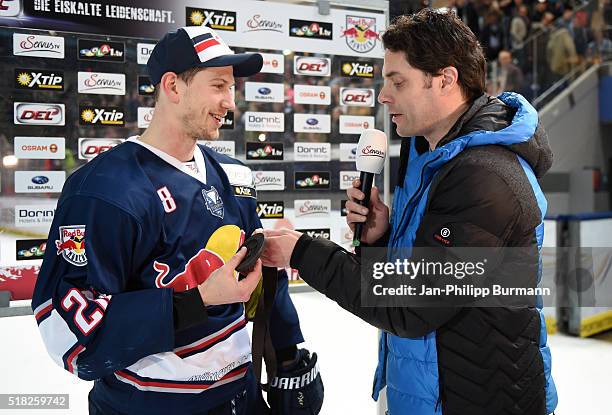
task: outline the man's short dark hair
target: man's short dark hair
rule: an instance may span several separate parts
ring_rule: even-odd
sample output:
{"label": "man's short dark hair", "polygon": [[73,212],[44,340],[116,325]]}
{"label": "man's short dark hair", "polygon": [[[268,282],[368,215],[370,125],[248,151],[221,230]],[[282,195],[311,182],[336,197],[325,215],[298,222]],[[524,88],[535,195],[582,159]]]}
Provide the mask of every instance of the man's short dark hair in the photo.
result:
{"label": "man's short dark hair", "polygon": [[[194,67],[178,74],[177,77],[183,81],[188,85],[198,72],[207,68],[203,67]],[[155,86],[154,95],[154,99],[156,103],[159,99],[160,93],[160,88],[159,90],[160,83]]]}
{"label": "man's short dark hair", "polygon": [[458,70],[459,84],[464,96],[471,101],[483,94],[485,90],[486,68],[486,62],[482,48],[473,32],[458,18],[454,12],[443,12],[430,9],[424,9],[414,14],[400,16],[393,21],[382,37],[384,48],[394,52],[404,52],[407,60],[411,66],[424,72],[430,76],[440,75],[442,69],[449,66],[454,66]]}

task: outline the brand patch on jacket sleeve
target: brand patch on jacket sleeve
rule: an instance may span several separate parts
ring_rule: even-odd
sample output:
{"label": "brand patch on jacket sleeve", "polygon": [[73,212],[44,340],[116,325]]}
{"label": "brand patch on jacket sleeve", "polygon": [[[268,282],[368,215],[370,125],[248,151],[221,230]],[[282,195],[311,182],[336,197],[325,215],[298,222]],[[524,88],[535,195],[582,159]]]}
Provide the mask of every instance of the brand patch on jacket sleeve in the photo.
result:
{"label": "brand patch on jacket sleeve", "polygon": [[257,197],[256,189],[254,187],[248,186],[232,186],[234,190],[234,195],[238,197],[248,197],[256,199]]}
{"label": "brand patch on jacket sleeve", "polygon": [[451,224],[447,224],[434,231],[433,237],[437,242],[444,246],[453,246],[453,232]]}
{"label": "brand patch on jacket sleeve", "polygon": [[70,225],[66,226],[60,226],[59,229],[60,239],[55,241],[57,252],[57,256],[61,254],[64,259],[71,264],[77,266],[83,266],[87,265],[87,260],[85,252],[85,225]]}

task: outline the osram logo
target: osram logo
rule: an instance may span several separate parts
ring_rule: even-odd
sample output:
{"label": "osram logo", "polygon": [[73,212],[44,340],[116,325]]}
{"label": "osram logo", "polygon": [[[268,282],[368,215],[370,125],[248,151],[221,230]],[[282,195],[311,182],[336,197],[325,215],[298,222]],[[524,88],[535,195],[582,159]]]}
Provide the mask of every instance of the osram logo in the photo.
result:
{"label": "osram logo", "polygon": [[301,56],[294,56],[294,74],[300,75],[319,76],[330,76],[331,66],[331,60],[328,58],[324,58]]}
{"label": "osram logo", "polygon": [[101,138],[79,138],[78,144],[79,150],[79,159],[91,160],[98,155],[104,152],[109,150],[124,141],[124,139],[114,138],[109,139]]}
{"label": "osram logo", "polygon": [[44,125],[65,126],[65,104],[55,104],[14,102],[14,123],[18,125]]}
{"label": "osram logo", "polygon": [[360,88],[341,88],[340,97],[341,105],[352,106],[373,107],[375,103],[375,93],[374,89]]}

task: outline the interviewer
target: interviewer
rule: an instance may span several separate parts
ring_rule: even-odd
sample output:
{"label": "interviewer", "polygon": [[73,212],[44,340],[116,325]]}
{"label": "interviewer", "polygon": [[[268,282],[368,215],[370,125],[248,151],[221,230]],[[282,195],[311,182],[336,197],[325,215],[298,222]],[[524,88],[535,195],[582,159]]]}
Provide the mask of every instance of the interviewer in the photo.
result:
{"label": "interviewer", "polygon": [[[356,187],[347,191],[348,223],[365,222],[362,241],[374,246],[447,248],[458,247],[532,248],[536,255],[542,243],[546,201],[537,181],[552,165],[552,154],[534,108],[520,95],[507,93],[495,98],[485,94],[486,65],[482,49],[474,35],[455,14],[425,9],[417,14],[398,18],[382,36],[385,52],[383,72],[384,83],[377,100],[388,107],[399,135],[403,138],[400,157],[399,182],[395,189],[391,221],[388,207],[381,201],[377,189],[373,189],[369,209],[354,203],[364,196]],[[534,307],[478,308],[474,307],[363,307],[361,303],[360,259],[329,240],[311,238],[295,230],[266,231],[266,248],[262,258],[265,265],[294,267],[307,283],[365,321],[383,330],[380,342],[378,367],[375,374],[373,398],[387,385],[388,415],[481,415],[504,414],[543,415],[552,413],[557,403],[555,386],[551,376],[551,356],[546,341],[546,328],[541,310]],[[535,267],[533,279],[538,279],[540,271]]]}

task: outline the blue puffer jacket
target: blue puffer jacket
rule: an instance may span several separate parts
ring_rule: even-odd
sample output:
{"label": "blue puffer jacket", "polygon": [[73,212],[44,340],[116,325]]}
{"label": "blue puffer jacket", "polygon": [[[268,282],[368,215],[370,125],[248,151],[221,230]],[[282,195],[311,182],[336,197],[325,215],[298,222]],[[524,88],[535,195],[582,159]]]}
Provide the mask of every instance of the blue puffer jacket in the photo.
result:
{"label": "blue puffer jacket", "polygon": [[[434,151],[418,152],[415,139],[411,140],[410,155],[403,184],[395,189],[391,221],[390,247],[412,247],[433,194],[429,194],[433,182],[442,168],[465,151],[480,146],[502,146],[520,165],[517,180],[522,183],[533,200],[537,202],[539,224],[533,226],[533,242],[541,249],[543,238],[543,219],[548,205],[536,179],[550,167],[550,162],[541,162],[545,155],[537,153],[548,148],[546,143],[542,143],[536,110],[520,95],[505,92],[496,100],[490,97],[482,97],[461,119],[453,137],[446,137]],[[380,339],[378,367],[375,374],[373,394],[374,399],[378,399],[379,392],[387,385],[388,415],[430,415],[446,413],[477,413],[456,409],[446,411],[440,389],[437,331],[433,331],[423,337],[413,338],[402,338],[384,331]],[[546,328],[540,307],[538,308],[539,318],[539,350],[541,355],[536,362],[543,366],[542,391],[542,403],[539,409],[528,412],[544,414],[552,413],[558,403],[555,386],[551,376],[551,355],[547,345]],[[502,129],[482,130],[483,126],[496,117],[495,110],[488,111],[487,101],[513,108],[509,123]]]}

